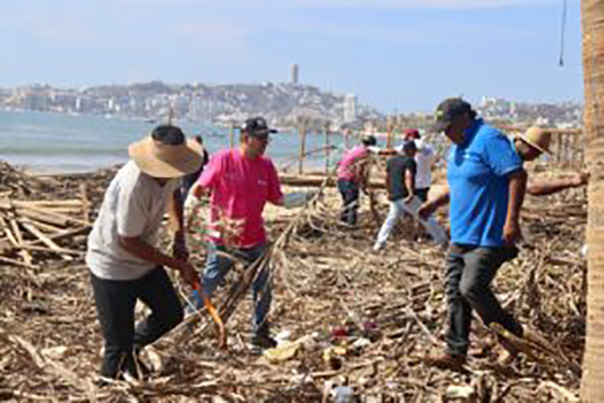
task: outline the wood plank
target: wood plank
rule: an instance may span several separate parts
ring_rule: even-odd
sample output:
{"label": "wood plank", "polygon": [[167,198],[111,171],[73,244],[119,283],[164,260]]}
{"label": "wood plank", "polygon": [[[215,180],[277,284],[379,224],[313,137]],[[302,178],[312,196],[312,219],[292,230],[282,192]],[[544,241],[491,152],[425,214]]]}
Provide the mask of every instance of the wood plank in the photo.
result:
{"label": "wood plank", "polygon": [[91,205],[90,201],[88,197],[86,183],[82,182],[79,189],[80,191],[81,206],[82,214],[84,222],[85,222],[89,225],[91,224],[90,219],[90,215]]}
{"label": "wood plank", "polygon": [[74,259],[69,255],[61,253],[61,248],[38,229],[31,223],[22,223],[25,229],[27,229],[30,233],[36,237],[45,244],[45,245],[59,253],[62,258],[68,262]]}
{"label": "wood plank", "polygon": [[53,253],[71,255],[84,256],[87,252],[70,249],[60,247],[57,249],[47,247],[30,245],[20,245],[15,248],[19,249],[33,251]]}
{"label": "wood plank", "polygon": [[[24,241],[22,234],[20,230],[17,222],[15,219],[11,218],[9,221],[16,239],[17,241],[17,246],[21,245],[25,242]],[[27,250],[21,250],[20,249],[19,254],[23,259],[25,263],[31,265],[32,263],[32,257]]]}

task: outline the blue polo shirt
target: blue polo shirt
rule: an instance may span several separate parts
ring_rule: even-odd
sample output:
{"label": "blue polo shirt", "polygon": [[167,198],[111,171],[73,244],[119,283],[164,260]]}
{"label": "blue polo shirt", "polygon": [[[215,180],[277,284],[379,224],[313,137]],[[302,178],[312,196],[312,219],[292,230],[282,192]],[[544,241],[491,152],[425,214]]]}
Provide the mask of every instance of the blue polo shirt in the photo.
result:
{"label": "blue polo shirt", "polygon": [[451,239],[452,243],[494,247],[503,245],[503,228],[507,214],[509,191],[508,174],[522,169],[522,161],[506,136],[491,126],[484,124],[483,119],[476,119],[471,127],[466,130],[463,144],[452,144],[448,158],[447,178],[450,191],[450,209]]}

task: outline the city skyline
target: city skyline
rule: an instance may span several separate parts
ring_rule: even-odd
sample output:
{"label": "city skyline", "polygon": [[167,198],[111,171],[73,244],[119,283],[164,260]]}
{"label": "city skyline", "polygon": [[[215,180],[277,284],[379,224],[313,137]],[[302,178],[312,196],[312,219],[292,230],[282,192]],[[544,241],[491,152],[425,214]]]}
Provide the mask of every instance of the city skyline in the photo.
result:
{"label": "city skyline", "polygon": [[7,0],[0,16],[0,44],[8,55],[0,66],[0,88],[46,82],[52,86],[74,87],[113,83],[120,84],[158,80],[166,82],[240,83],[289,82],[291,63],[299,65],[299,82],[340,94],[355,93],[360,103],[373,106],[384,112],[430,112],[441,98],[461,94],[475,103],[484,95],[530,102],[582,101],[581,54],[579,0],[569,0],[563,69],[557,66],[560,41],[562,2],[554,0],[500,0],[485,2],[474,0],[412,0],[292,1],[285,5],[272,0],[260,0],[253,3],[227,0],[218,4],[204,1],[126,0],[90,1],[83,5],[75,1],[61,0],[55,2]]}

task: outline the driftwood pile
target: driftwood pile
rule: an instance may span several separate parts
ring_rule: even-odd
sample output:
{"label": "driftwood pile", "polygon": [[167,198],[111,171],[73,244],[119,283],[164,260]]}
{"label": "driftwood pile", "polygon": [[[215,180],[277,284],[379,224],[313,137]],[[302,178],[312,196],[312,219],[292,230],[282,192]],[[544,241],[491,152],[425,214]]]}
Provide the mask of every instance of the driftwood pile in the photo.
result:
{"label": "driftwood pile", "polygon": [[15,169],[3,162],[0,167],[0,262],[19,266],[32,268],[47,258],[59,258],[66,261],[71,261],[84,254],[85,237],[89,231],[94,217],[94,206],[98,205],[108,181],[113,175],[115,170],[101,171],[94,175],[74,175],[57,178],[53,177],[37,177],[28,175]]}
{"label": "driftwood pile", "polygon": [[[205,314],[195,323],[186,324],[143,351],[143,360],[156,370],[148,381],[119,382],[99,389],[93,383],[99,366],[102,342],[86,269],[79,255],[69,262],[58,253],[50,252],[44,266],[22,267],[9,264],[0,265],[0,398],[8,400],[217,401],[327,402],[350,393],[363,402],[401,401],[542,402],[577,400],[585,326],[586,265],[580,255],[586,216],[585,194],[578,190],[547,199],[529,199],[523,218],[526,239],[519,257],[502,268],[494,284],[501,301],[532,331],[530,341],[513,341],[524,353],[509,365],[498,364],[499,350],[493,336],[499,329],[485,329],[478,319],[473,323],[473,354],[464,374],[435,369],[424,363],[425,354],[441,352],[446,321],[443,277],[444,251],[429,243],[417,243],[400,231],[391,238],[385,251],[377,254],[370,250],[380,224],[365,207],[360,214],[360,226],[351,230],[338,223],[339,198],[333,189],[327,189],[307,208],[288,215],[282,210],[268,210],[267,225],[274,245],[267,259],[273,269],[275,288],[271,317],[274,332],[283,340],[279,348],[263,356],[252,355],[247,345],[250,328],[250,298],[236,298],[229,292],[243,273],[236,269],[214,301],[220,310],[227,302],[237,307],[226,324],[229,336],[227,349],[219,350],[211,321]],[[91,176],[86,179],[52,179],[73,189],[83,182],[89,190],[105,187],[107,178]],[[203,267],[204,251],[193,241],[192,259],[199,271]],[[68,249],[85,250],[85,237],[72,239]],[[84,222],[82,210],[67,212],[53,204],[53,208]],[[375,201],[382,219],[387,211],[384,199]],[[100,197],[90,197],[92,220]],[[28,211],[23,204],[13,203],[12,212]],[[191,291],[183,286],[183,300]],[[65,200],[76,200],[74,192]],[[84,226],[71,222],[75,229]]]}

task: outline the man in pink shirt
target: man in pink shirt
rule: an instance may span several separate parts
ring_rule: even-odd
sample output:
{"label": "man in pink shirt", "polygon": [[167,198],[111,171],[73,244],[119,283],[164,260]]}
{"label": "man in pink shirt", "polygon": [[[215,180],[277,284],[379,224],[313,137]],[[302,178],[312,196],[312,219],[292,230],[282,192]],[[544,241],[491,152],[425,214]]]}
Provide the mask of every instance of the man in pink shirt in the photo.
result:
{"label": "man in pink shirt", "polygon": [[[195,197],[200,198],[204,192],[211,192],[207,258],[201,286],[209,297],[232,267],[235,261],[223,253],[225,252],[251,264],[267,249],[267,240],[262,213],[267,201],[276,205],[283,205],[283,197],[277,172],[271,160],[263,155],[270,140],[269,135],[277,131],[268,128],[265,120],[261,117],[247,119],[241,131],[240,148],[220,151],[213,155],[192,191]],[[259,349],[275,347],[277,343],[270,336],[267,318],[272,298],[272,286],[268,268],[263,268],[258,274],[252,285],[255,308],[253,318],[254,336],[252,340],[254,347]],[[197,297],[196,306],[202,306],[202,302]]]}
{"label": "man in pink shirt", "polygon": [[367,172],[367,164],[370,151],[369,147],[375,146],[378,143],[374,135],[363,136],[360,145],[355,146],[354,148],[344,153],[342,159],[338,164],[337,174],[338,180],[337,184],[343,200],[343,209],[341,215],[342,222],[352,226],[356,225],[357,219],[357,212],[359,205],[358,201],[359,197],[359,190],[365,187]]}

